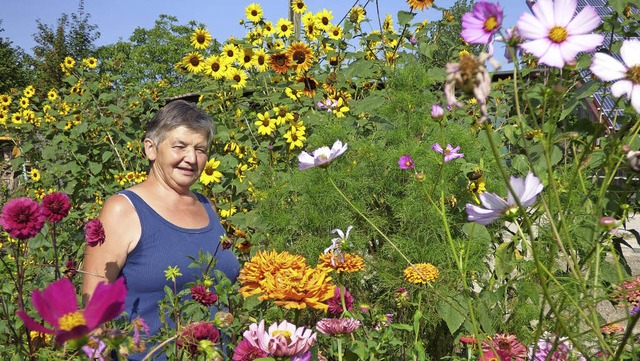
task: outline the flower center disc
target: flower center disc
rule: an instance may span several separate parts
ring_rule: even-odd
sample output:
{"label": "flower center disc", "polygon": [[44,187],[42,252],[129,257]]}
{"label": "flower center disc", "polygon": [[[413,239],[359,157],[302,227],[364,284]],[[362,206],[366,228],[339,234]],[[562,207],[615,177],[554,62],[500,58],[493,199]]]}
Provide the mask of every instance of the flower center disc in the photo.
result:
{"label": "flower center disc", "polygon": [[59,329],[66,331],[72,331],[75,327],[82,326],[86,325],[86,321],[82,311],[78,310],[78,311],[66,314],[62,316],[59,320]]}
{"label": "flower center disc", "polygon": [[630,80],[635,84],[640,84],[640,65],[634,65],[627,70],[626,74],[626,78]]}
{"label": "flower center disc", "polygon": [[494,16],[490,16],[485,22],[483,28],[484,26],[484,30],[489,32],[493,31],[496,27],[498,23],[496,17]]}
{"label": "flower center disc", "polygon": [[561,43],[567,39],[568,35],[568,34],[565,28],[559,26],[555,26],[549,31],[548,38],[555,43]]}

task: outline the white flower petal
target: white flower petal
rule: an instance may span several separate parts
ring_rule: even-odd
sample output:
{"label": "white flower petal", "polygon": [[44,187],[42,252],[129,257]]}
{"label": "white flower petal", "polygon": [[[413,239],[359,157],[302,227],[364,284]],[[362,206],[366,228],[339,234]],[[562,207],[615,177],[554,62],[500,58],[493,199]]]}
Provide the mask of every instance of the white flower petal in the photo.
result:
{"label": "white flower petal", "polygon": [[[543,56],[539,57],[539,62],[547,65],[553,67],[560,68],[564,67],[565,59],[562,54],[561,49],[557,44],[551,43],[551,45]],[[568,60],[573,60],[572,58]]]}
{"label": "white flower petal", "polygon": [[[580,34],[587,34],[592,32],[596,28],[597,28],[602,21],[596,10],[591,6],[585,6],[582,11],[576,15],[566,27],[567,32],[571,35]],[[575,6],[574,9],[575,12]]]}
{"label": "white flower petal", "polygon": [[485,209],[471,204],[466,204],[466,211],[468,216],[468,220],[475,222],[482,225],[489,225],[502,216],[502,213],[498,211]]}
{"label": "white flower petal", "polygon": [[314,157],[309,154],[308,153],[303,151],[298,157],[299,162],[300,162],[299,166],[299,170],[305,170],[310,168],[314,166],[315,165],[314,161]]}
{"label": "white flower petal", "polygon": [[637,85],[633,85],[633,89],[631,93],[631,103],[636,112],[640,114],[640,85],[635,84]]}
{"label": "white flower petal", "polygon": [[522,205],[526,208],[532,206],[536,199],[538,194],[543,190],[543,186],[539,179],[532,173],[529,173],[525,179],[524,184],[524,191],[518,194]]}
{"label": "white flower petal", "polygon": [[634,83],[629,80],[621,80],[614,83],[611,87],[611,91],[612,95],[616,97],[620,97],[626,95],[630,98],[632,93],[633,88],[633,84]]}
{"label": "white flower petal", "polygon": [[[554,4],[552,0],[538,0],[532,7],[532,11],[535,16],[544,26],[545,30],[549,29],[556,25],[554,17]],[[573,13],[570,14],[573,15]]]}
{"label": "white flower petal", "polygon": [[336,229],[331,230],[330,233],[337,233],[340,238],[340,239],[344,239],[345,237],[345,236],[342,230],[336,228]]}
{"label": "white flower petal", "polygon": [[556,26],[566,27],[569,23],[573,17],[575,13],[577,5],[577,0],[555,0],[552,14],[555,27]]}
{"label": "white flower petal", "polygon": [[539,58],[543,57],[547,53],[551,47],[552,43],[547,37],[540,39],[527,42],[520,45],[520,46],[524,51],[533,55]]}
{"label": "white flower petal", "polygon": [[549,28],[534,16],[529,13],[524,13],[519,19],[517,25],[517,32],[519,36],[525,39],[535,40],[536,39],[547,38]]}
{"label": "white flower petal", "polygon": [[592,62],[590,68],[593,74],[603,81],[612,81],[620,79],[625,77],[627,69],[624,65],[617,60],[611,56],[607,54],[597,52],[592,58]]}
{"label": "white flower petal", "polygon": [[480,193],[479,198],[481,202],[484,207],[491,210],[495,210],[501,212],[507,209],[510,205],[502,198],[494,193],[485,192],[481,194]]}
{"label": "white flower petal", "polygon": [[624,62],[628,67],[632,67],[636,65],[640,65],[640,40],[636,39],[631,40],[626,40],[624,41],[620,51],[621,56]]}

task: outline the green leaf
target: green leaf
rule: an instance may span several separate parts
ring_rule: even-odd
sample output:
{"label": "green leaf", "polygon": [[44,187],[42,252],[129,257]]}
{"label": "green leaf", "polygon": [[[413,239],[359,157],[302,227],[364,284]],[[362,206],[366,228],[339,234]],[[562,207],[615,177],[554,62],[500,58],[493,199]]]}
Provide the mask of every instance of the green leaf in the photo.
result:
{"label": "green leaf", "polygon": [[113,154],[114,153],[110,151],[106,151],[102,153],[102,161],[105,162],[109,160]]}
{"label": "green leaf", "polygon": [[[462,305],[462,300],[460,295],[453,297],[448,297],[439,301],[436,305],[436,309],[441,318],[445,321],[452,335],[458,330],[463,323],[467,317],[467,313],[466,309]],[[464,315],[458,309],[466,310]]]}
{"label": "green leaf", "polygon": [[414,18],[416,14],[411,12],[403,11],[399,11],[397,15],[397,18],[400,25],[403,26],[407,25]]}
{"label": "green leaf", "polygon": [[484,243],[491,243],[491,237],[485,226],[477,224],[473,222],[463,224],[462,231],[470,237],[470,241],[478,242],[480,241]]}
{"label": "green leaf", "polygon": [[515,245],[511,240],[510,242],[505,242],[499,245],[495,253],[495,274],[501,277],[512,272],[515,266],[514,262],[515,256]]}
{"label": "green leaf", "polygon": [[565,103],[565,108],[562,112],[558,120],[562,120],[572,112],[578,105],[582,103],[582,99],[592,95],[599,89],[603,82],[594,80],[591,80],[581,86],[577,87],[570,98]]}
{"label": "green leaf", "polygon": [[258,298],[258,297],[254,295],[255,296],[251,296],[244,299],[243,308],[250,311],[251,310],[252,310],[260,304],[261,302]]}
{"label": "green leaf", "polygon": [[98,174],[102,169],[102,163],[92,162],[90,162],[89,165],[89,169],[92,174]]}
{"label": "green leaf", "polygon": [[413,318],[413,330],[416,335],[418,335],[420,330],[420,320],[422,317],[422,312],[419,310],[417,310],[414,315]]}
{"label": "green leaf", "polygon": [[351,352],[355,354],[361,359],[363,360],[368,358],[369,353],[368,352],[367,346],[364,342],[360,341],[355,341],[351,343],[350,343],[346,351]]}

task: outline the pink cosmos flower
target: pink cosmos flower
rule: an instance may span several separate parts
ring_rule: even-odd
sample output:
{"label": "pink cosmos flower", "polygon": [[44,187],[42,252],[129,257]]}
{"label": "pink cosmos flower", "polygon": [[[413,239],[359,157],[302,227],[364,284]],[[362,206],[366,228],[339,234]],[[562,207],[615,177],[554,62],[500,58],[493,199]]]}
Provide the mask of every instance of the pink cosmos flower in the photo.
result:
{"label": "pink cosmos flower", "polygon": [[323,102],[321,101],[317,102],[316,106],[320,109],[329,111],[330,112],[336,107],[338,106],[338,101],[333,99],[327,99]]}
{"label": "pink cosmos flower", "polygon": [[521,44],[521,48],[539,58],[539,62],[552,67],[561,68],[568,62],[574,60],[579,52],[591,52],[601,45],[604,39],[601,34],[590,34],[602,22],[596,11],[592,6],[587,5],[574,17],[577,6],[577,0],[538,0],[532,7],[533,14],[525,13],[520,17],[517,23],[518,34],[527,41]]}
{"label": "pink cosmos flower", "polygon": [[308,351],[312,347],[316,340],[317,336],[312,330],[302,327],[298,327],[284,320],[280,324],[274,323],[266,331],[264,321],[262,319],[259,324],[254,323],[249,326],[249,329],[242,334],[252,345],[266,352],[269,356],[284,357],[300,356]]}
{"label": "pink cosmos flower", "polygon": [[198,348],[199,342],[203,340],[207,340],[215,343],[219,340],[220,333],[213,324],[205,321],[199,321],[187,325],[181,330],[180,335],[175,342],[179,348],[185,348],[190,354],[194,355],[200,352]]}
{"label": "pink cosmos flower", "polygon": [[82,351],[83,350],[87,356],[89,360],[98,361],[104,361],[104,357],[102,355],[107,345],[101,340],[96,337],[91,337],[87,343],[87,344],[82,347]]}
{"label": "pink cosmos flower", "polygon": [[[479,195],[480,200],[484,208],[467,203],[466,206],[466,211],[468,215],[468,220],[483,225],[487,225],[492,223],[504,215],[513,215],[518,211],[518,207],[514,197],[509,191],[506,201],[495,193],[485,192]],[[540,181],[533,173],[529,173],[525,179],[513,177],[510,180],[510,184],[520,202],[524,208],[528,208],[534,204],[539,193],[543,190],[543,186]]]}
{"label": "pink cosmos flower", "polygon": [[32,303],[35,309],[46,322],[51,325],[51,329],[45,327],[30,317],[23,310],[16,312],[27,328],[34,331],[56,335],[56,340],[59,345],[69,340],[79,338],[86,335],[102,324],[117,317],[123,312],[125,307],[124,302],[127,293],[124,278],[121,277],[111,284],[99,283],[84,310],[78,308],[76,292],[72,282],[67,278],[63,278],[50,284],[42,291],[35,289],[32,294]]}
{"label": "pink cosmos flower", "polygon": [[96,218],[84,224],[85,238],[88,246],[93,247],[103,244],[106,238],[103,226],[101,222],[98,218]]}
{"label": "pink cosmos flower", "polygon": [[398,163],[400,169],[413,169],[414,167],[414,162],[411,157],[411,156],[407,154],[400,157]]}
{"label": "pink cosmos flower", "polygon": [[304,151],[298,156],[299,164],[299,170],[305,170],[314,167],[318,166],[323,168],[328,166],[331,161],[342,154],[347,150],[347,145],[345,142],[344,146],[341,141],[337,140],[333,145],[331,149],[325,146],[317,149],[310,154]]}
{"label": "pink cosmos flower", "polygon": [[55,192],[45,195],[42,201],[43,212],[45,216],[50,222],[55,223],[59,222],[67,216],[71,207],[69,202],[69,198],[67,194],[56,192]]}
{"label": "pink cosmos flower", "polygon": [[483,1],[475,3],[472,12],[464,14],[462,18],[462,29],[461,36],[467,43],[476,44],[482,44],[486,45],[491,43],[493,37],[501,28],[503,16],[503,12],[499,4],[495,4]]}
{"label": "pink cosmos flower", "polygon": [[624,40],[620,50],[623,64],[608,54],[598,52],[592,57],[591,71],[599,78],[604,81],[616,81],[611,87],[612,96],[619,97],[626,95],[630,99],[632,107],[640,114],[640,39]]}
{"label": "pink cosmos flower", "polygon": [[431,146],[433,150],[444,155],[444,161],[445,163],[455,159],[464,157],[464,153],[459,153],[460,147],[460,146],[453,148],[449,143],[444,150],[439,144],[440,143],[436,143]]}
{"label": "pink cosmos flower", "polygon": [[[334,290],[334,296],[327,300],[328,309],[330,313],[337,315],[341,315],[344,311],[348,311],[352,310],[354,300],[350,292],[343,288],[336,286]],[[341,291],[344,289],[345,292],[344,295],[346,310],[343,309],[341,297]]]}
{"label": "pink cosmos flower", "polygon": [[251,361],[258,358],[263,358],[269,356],[266,352],[257,347],[252,345],[249,340],[245,338],[239,342],[234,351],[232,359],[234,361]]}
{"label": "pink cosmos flower", "polygon": [[30,198],[23,197],[10,200],[4,206],[0,215],[0,224],[5,231],[12,237],[21,240],[29,239],[35,237],[41,230],[46,219],[39,204]]}
{"label": "pink cosmos flower", "polygon": [[361,323],[359,320],[351,318],[324,318],[317,322],[316,327],[318,331],[324,334],[328,335],[345,334],[349,334],[353,332],[360,327]]}
{"label": "pink cosmos flower", "polygon": [[190,289],[191,295],[194,300],[199,303],[205,306],[211,306],[217,301],[217,297],[214,292],[212,292],[202,285],[196,285]]}

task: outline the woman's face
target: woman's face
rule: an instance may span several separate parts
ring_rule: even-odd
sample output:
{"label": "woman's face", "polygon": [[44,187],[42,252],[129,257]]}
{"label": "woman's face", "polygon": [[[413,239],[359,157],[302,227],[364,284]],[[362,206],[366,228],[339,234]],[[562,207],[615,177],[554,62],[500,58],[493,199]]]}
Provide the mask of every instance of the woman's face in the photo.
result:
{"label": "woman's face", "polygon": [[152,162],[152,170],[157,177],[173,188],[186,189],[190,188],[199,178],[207,161],[207,142],[206,135],[195,132],[185,127],[178,127],[167,134],[165,138],[160,144],[156,145],[149,139],[145,139],[145,148],[147,152],[147,156]]}

